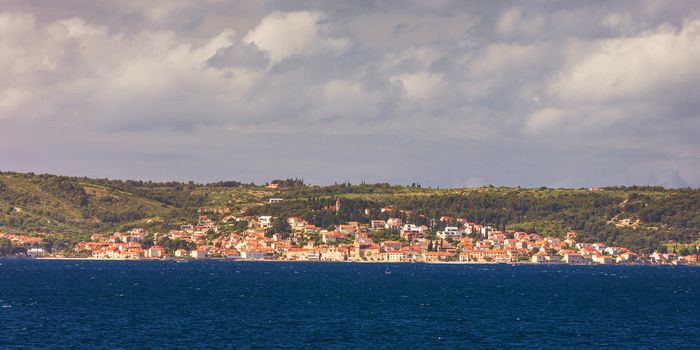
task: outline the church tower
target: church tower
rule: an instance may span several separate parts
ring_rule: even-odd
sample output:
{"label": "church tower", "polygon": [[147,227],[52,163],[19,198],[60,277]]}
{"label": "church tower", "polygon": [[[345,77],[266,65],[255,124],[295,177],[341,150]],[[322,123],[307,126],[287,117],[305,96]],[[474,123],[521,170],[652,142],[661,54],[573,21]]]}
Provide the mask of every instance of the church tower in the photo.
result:
{"label": "church tower", "polygon": [[341,206],[341,199],[338,197],[335,204],[335,210],[336,212],[340,212]]}

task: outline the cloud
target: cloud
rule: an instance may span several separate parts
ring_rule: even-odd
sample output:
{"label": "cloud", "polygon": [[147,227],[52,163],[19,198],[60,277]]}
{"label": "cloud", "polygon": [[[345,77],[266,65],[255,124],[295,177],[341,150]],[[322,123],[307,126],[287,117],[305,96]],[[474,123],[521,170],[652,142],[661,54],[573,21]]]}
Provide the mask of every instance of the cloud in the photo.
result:
{"label": "cloud", "polygon": [[530,116],[526,122],[525,128],[528,133],[535,134],[539,133],[541,131],[552,128],[561,122],[566,116],[566,111],[561,109],[553,108],[545,108],[535,112]]}
{"label": "cloud", "polygon": [[442,77],[440,74],[426,73],[417,73],[413,74],[406,74],[395,76],[390,78],[390,81],[396,85],[402,88],[406,95],[410,98],[418,100],[424,100],[429,98],[438,92],[439,89],[442,82]]}
{"label": "cloud", "polygon": [[693,20],[685,22],[680,29],[665,25],[636,36],[595,41],[587,50],[582,44],[574,49],[578,52],[584,50],[589,52],[581,57],[575,57],[569,66],[549,88],[549,93],[562,100],[584,102],[597,102],[623,99],[631,99],[652,94],[659,89],[670,89],[683,84],[697,80],[700,76],[700,68],[697,63],[700,59],[700,21]]}
{"label": "cloud", "polygon": [[290,57],[321,53],[339,54],[351,47],[351,42],[346,38],[334,38],[322,35],[319,30],[319,23],[322,18],[322,14],[318,12],[302,11],[284,13],[275,12],[263,18],[259,25],[249,32],[242,41],[248,44],[253,44],[270,55],[270,64],[276,64]]}
{"label": "cloud", "polygon": [[496,3],[447,1],[441,6],[419,2],[283,3],[279,2],[155,1],[84,2],[69,0],[57,4],[10,0],[0,5],[0,155],[6,168],[32,169],[32,158],[46,171],[105,176],[188,178],[204,181],[238,177],[249,181],[279,177],[278,172],[319,182],[371,180],[442,185],[458,184],[564,185],[579,186],[639,183],[683,183],[670,172],[658,175],[658,169],[677,170],[681,180],[696,187],[700,182],[700,162],[696,157],[700,127],[700,76],[699,9],[694,1],[623,1],[601,4],[590,1]]}
{"label": "cloud", "polygon": [[220,49],[208,60],[207,64],[213,67],[221,69],[222,68],[241,67],[257,69],[265,68],[269,63],[269,55],[259,50],[257,46],[253,43],[247,44],[241,43],[237,43]]}

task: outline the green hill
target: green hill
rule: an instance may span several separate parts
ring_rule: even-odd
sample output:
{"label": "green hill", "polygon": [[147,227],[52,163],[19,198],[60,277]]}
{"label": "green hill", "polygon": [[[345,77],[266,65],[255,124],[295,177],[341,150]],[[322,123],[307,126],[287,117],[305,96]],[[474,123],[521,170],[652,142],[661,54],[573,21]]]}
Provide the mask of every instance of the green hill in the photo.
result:
{"label": "green hill", "polygon": [[[230,181],[207,184],[110,180],[0,172],[0,231],[9,233],[52,234],[71,240],[81,239],[92,233],[102,233],[137,226],[155,230],[167,230],[193,221],[199,211],[220,218],[222,209],[249,215],[269,214],[279,217],[299,216],[322,228],[350,220],[366,222],[371,219],[401,216],[414,222],[441,228],[439,218],[444,215],[463,217],[475,222],[507,229],[525,230],[542,234],[560,236],[571,230],[577,231],[581,240],[598,241],[646,251],[661,247],[670,242],[689,243],[697,240],[700,227],[700,191],[695,189],[666,189],[646,186],[612,187],[596,191],[585,189],[568,189],[487,187],[463,189],[443,189],[377,184],[309,186],[298,180],[273,181],[280,186],[276,189]],[[341,210],[337,212],[323,209],[335,202],[336,198],[342,198]],[[282,203],[268,205],[268,199],[274,197],[284,198]],[[394,206],[395,212],[381,212],[380,208]]]}

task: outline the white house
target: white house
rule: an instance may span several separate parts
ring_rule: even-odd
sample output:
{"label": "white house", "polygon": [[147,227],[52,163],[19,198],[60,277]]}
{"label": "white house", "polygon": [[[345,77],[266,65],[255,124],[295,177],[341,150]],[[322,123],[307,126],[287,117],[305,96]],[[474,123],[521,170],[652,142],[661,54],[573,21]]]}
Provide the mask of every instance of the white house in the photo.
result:
{"label": "white house", "polygon": [[588,263],[588,260],[581,255],[580,254],[570,253],[572,254],[566,253],[568,254],[564,254],[562,261],[568,264],[572,264],[577,265],[584,264]]}
{"label": "white house", "polygon": [[442,231],[437,232],[437,236],[443,239],[448,239],[458,240],[462,238],[463,232],[457,227],[452,226],[448,226]]}
{"label": "white house", "polygon": [[252,260],[263,260],[264,258],[264,252],[260,250],[241,250],[240,253],[241,259]]}
{"label": "white house", "polygon": [[27,250],[26,254],[31,257],[41,257],[47,255],[47,253],[44,249],[40,248],[32,248],[28,250]]}
{"label": "white house", "polygon": [[193,258],[198,259],[205,259],[207,254],[206,255],[206,250],[202,249],[203,248],[200,248],[193,250],[190,252],[190,256]]}
{"label": "white house", "polygon": [[265,229],[271,227],[272,223],[272,216],[260,216],[258,219],[258,223],[260,228]]}
{"label": "white house", "polygon": [[161,258],[164,256],[165,252],[163,248],[159,246],[153,246],[144,251],[144,257],[147,258]]}
{"label": "white house", "polygon": [[404,260],[405,258],[405,253],[404,251],[396,250],[389,250],[384,253],[385,257],[385,260],[391,262],[400,262]]}

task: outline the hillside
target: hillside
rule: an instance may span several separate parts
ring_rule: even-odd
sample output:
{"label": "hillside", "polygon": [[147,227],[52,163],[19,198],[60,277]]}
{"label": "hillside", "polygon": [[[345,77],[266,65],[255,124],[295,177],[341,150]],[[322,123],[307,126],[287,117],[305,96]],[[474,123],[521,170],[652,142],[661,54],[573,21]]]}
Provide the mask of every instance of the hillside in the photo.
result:
{"label": "hillside", "polygon": [[[198,212],[206,212],[216,217],[221,209],[248,215],[273,215],[279,217],[299,216],[322,228],[350,220],[365,222],[373,218],[387,218],[392,215],[403,217],[417,223],[439,226],[439,218],[445,215],[460,217],[501,228],[523,230],[561,237],[568,230],[576,230],[582,239],[644,250],[654,249],[670,241],[688,243],[697,240],[700,227],[700,191],[688,189],[665,189],[658,187],[616,187],[593,191],[586,189],[568,189],[487,187],[463,189],[443,189],[377,184],[309,186],[298,180],[275,181],[281,186],[275,189],[232,181],[207,184],[171,182],[164,183],[99,179],[15,173],[0,173],[0,231],[30,234],[52,234],[75,241],[92,233],[104,233],[137,226],[155,230],[166,230],[193,221]],[[325,206],[333,204],[338,197],[342,199],[342,208],[339,212],[323,210]],[[267,200],[273,197],[284,198],[282,203],[268,205]],[[381,212],[380,208],[392,206],[396,211]]]}

